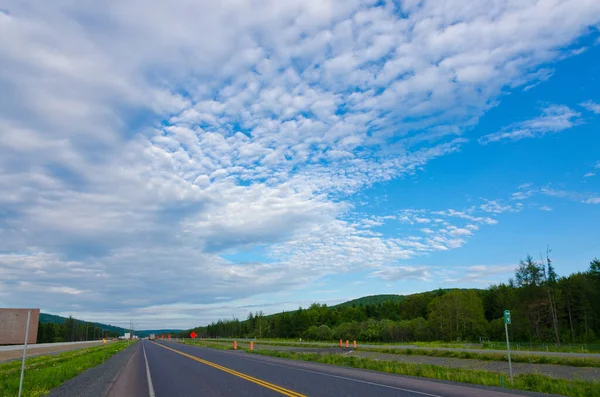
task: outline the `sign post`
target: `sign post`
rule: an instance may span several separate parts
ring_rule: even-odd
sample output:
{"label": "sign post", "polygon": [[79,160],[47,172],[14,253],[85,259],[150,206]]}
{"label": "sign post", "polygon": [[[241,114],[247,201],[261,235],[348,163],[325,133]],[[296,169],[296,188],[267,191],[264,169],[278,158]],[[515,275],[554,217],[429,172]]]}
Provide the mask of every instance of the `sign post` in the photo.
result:
{"label": "sign post", "polygon": [[504,313],[504,322],[506,337],[508,355],[509,371],[511,383],[513,382],[513,375],[511,359],[510,351],[510,347],[508,329],[508,324],[511,324],[510,310],[505,310]]}
{"label": "sign post", "polygon": [[22,363],[19,386],[18,397],[21,397],[24,376],[24,372],[26,359],[27,346],[29,337],[29,330],[31,314],[31,310],[28,311],[25,339],[23,354]]}
{"label": "sign post", "polygon": [[190,334],[191,339],[192,337],[192,341],[193,345],[195,343],[195,339],[197,335],[196,332],[192,331]]}

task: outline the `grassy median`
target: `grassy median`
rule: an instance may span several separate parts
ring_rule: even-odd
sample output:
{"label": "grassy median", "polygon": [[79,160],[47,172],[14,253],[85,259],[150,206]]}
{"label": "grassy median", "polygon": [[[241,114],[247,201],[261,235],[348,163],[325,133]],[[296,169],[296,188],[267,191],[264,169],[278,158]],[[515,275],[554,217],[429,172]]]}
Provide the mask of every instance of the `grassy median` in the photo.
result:
{"label": "grassy median", "polygon": [[[428,356],[433,357],[440,357],[464,359],[474,359],[488,361],[502,361],[507,362],[508,358],[506,354],[494,353],[484,353],[464,351],[433,350],[413,349],[408,348],[404,349],[392,348],[360,348],[361,351],[375,352],[391,354]],[[561,356],[544,356],[512,352],[511,357],[512,362],[516,362],[536,364],[548,364],[581,367],[600,367],[600,360],[595,358],[559,357]]]}
{"label": "grassy median", "polygon": [[[398,348],[370,347],[360,347],[355,350],[360,351],[402,355],[412,355],[436,357],[464,359],[472,359],[488,361],[508,361],[507,355],[499,353],[484,353],[480,352],[419,349],[396,347]],[[535,355],[535,353],[526,353],[513,351],[511,355],[512,362],[528,363],[533,364],[548,364],[581,367],[595,367],[600,368],[600,359],[594,358],[586,358],[551,356]],[[268,346],[300,347],[303,348],[322,348],[329,347],[333,348],[338,347],[334,344],[327,346],[308,342],[306,343],[288,343],[273,341],[260,341],[255,341],[256,348],[268,350]],[[197,340],[194,344],[223,350],[232,349],[233,341],[215,341]],[[248,341],[244,340],[237,343],[243,343],[247,345]],[[185,344],[191,344],[189,340],[185,340]]]}
{"label": "grassy median", "polygon": [[[298,360],[330,364],[397,374],[489,386],[500,386],[502,377],[507,377],[501,373],[479,370],[459,369],[433,365],[411,364],[392,361],[381,361],[365,358],[351,357],[334,354],[300,353],[266,350],[255,350],[254,354]],[[542,375],[534,374],[517,375],[511,385],[506,379],[506,386],[513,389],[562,395],[572,397],[600,397],[600,382],[589,382],[557,379]]]}
{"label": "grassy median", "polygon": [[[107,345],[71,351],[55,355],[36,356],[26,360],[25,373],[23,385],[23,397],[35,397],[47,395],[50,390],[59,386],[67,380],[72,378],[84,371],[100,364],[105,360],[128,346],[127,342],[114,342]],[[0,364],[0,397],[16,396],[18,394],[21,364],[21,360]]]}

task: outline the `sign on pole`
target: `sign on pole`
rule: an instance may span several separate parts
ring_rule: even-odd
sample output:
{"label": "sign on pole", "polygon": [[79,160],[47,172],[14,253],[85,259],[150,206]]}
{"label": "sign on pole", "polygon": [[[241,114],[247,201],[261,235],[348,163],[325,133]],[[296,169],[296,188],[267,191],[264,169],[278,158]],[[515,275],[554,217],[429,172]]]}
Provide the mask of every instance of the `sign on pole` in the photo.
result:
{"label": "sign on pole", "polygon": [[513,382],[513,375],[511,359],[510,350],[509,338],[508,329],[508,324],[511,324],[510,310],[505,310],[504,313],[504,321],[506,337],[508,355],[509,371],[511,383]]}
{"label": "sign on pole", "polygon": [[197,335],[193,330],[190,334],[190,337],[193,339],[195,339]]}

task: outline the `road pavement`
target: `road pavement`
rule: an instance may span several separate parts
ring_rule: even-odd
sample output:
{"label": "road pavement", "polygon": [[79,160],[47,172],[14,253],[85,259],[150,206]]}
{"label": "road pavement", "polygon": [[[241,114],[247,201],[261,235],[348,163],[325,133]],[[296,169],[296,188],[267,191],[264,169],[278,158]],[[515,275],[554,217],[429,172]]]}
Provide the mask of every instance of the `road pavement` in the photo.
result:
{"label": "road pavement", "polygon": [[[80,349],[92,347],[101,345],[104,341],[101,340],[97,341],[72,342],[58,343],[34,344],[28,344],[27,349],[27,357],[32,357],[41,355],[54,354]],[[23,345],[10,345],[8,346],[0,346],[0,362],[4,362],[21,359],[23,354]],[[107,343],[111,343],[108,339]]]}
{"label": "road pavement", "polygon": [[[103,339],[99,339],[99,340],[71,342],[48,343],[34,344],[28,344],[27,346],[28,352],[29,350],[42,349],[52,347],[68,347],[82,345],[88,345],[99,344],[103,343]],[[24,345],[7,345],[3,346],[0,346],[0,351],[6,351],[23,350]]]}
{"label": "road pavement", "polygon": [[239,396],[250,397],[288,396],[293,397],[316,396],[331,397],[348,396],[415,397],[514,397],[515,394],[503,391],[434,381],[316,363],[288,360],[251,354],[241,351],[223,351],[163,341],[159,342],[143,341],[138,344],[131,358],[122,369],[108,395],[112,397],[124,396],[135,397]]}

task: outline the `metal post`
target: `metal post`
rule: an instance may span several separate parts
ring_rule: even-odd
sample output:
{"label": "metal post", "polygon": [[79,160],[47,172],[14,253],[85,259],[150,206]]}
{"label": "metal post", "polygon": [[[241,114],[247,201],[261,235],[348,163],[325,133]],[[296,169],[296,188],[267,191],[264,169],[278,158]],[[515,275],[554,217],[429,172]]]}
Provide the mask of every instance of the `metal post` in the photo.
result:
{"label": "metal post", "polygon": [[25,341],[24,346],[22,363],[19,386],[18,397],[21,397],[24,375],[25,364],[28,340],[29,329],[31,314],[31,310],[28,311],[26,330]]}
{"label": "metal post", "polygon": [[513,375],[511,359],[510,350],[509,337],[507,323],[505,322],[506,341],[507,343],[508,358],[509,366],[509,371],[511,383],[513,382]]}

